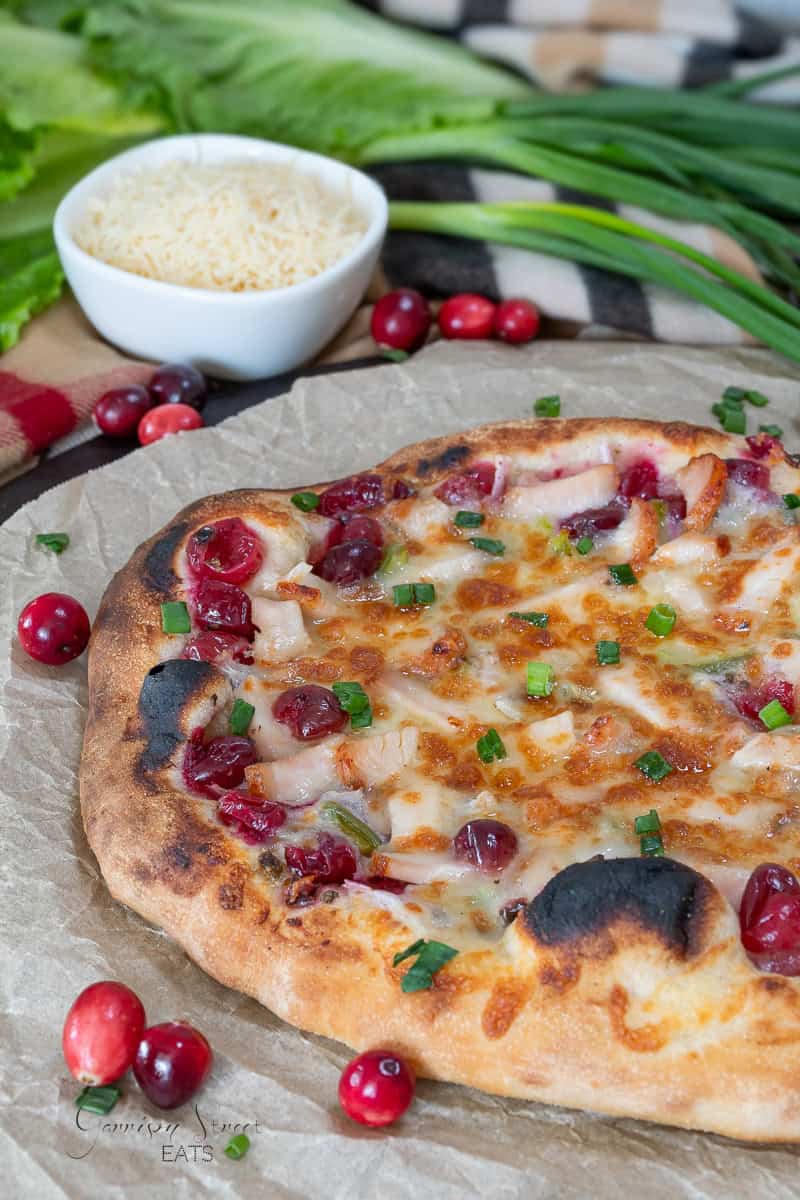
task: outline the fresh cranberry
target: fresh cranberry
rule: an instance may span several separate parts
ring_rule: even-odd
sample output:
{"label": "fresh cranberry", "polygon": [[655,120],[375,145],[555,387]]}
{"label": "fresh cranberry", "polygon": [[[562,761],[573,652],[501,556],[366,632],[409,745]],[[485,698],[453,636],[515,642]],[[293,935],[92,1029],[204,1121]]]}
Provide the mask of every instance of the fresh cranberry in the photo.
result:
{"label": "fresh cranberry", "polygon": [[181,404],[168,404],[152,408],[142,417],[138,427],[138,440],[143,445],[148,445],[170,435],[199,428],[205,424],[202,417],[192,406]]}
{"label": "fresh cranberry", "polygon": [[371,319],[371,334],[376,343],[381,347],[410,352],[418,348],[426,338],[432,319],[428,303],[420,293],[413,289],[403,288],[388,293],[376,302]]}
{"label": "fresh cranberry", "polygon": [[141,1002],[134,992],[123,984],[112,981],[103,981],[91,985],[82,991],[70,1008],[63,1027],[62,1046],[67,1068],[79,1082],[93,1086],[102,1086],[113,1082],[125,1073],[133,1063],[145,1024],[145,1012]]}
{"label": "fresh cranberry", "polygon": [[795,876],[785,868],[775,864],[767,863],[755,868],[747,883],[740,906],[741,943],[761,970],[786,975],[800,975],[800,884]]}
{"label": "fresh cranberry", "polygon": [[204,407],[207,397],[207,387],[203,375],[195,368],[187,364],[175,364],[171,363],[159,366],[152,375],[149,385],[149,391],[154,404],[180,404],[187,405],[199,411]]}
{"label": "fresh cranberry", "polygon": [[250,598],[241,588],[236,585],[217,580],[205,579],[200,582],[194,598],[197,621],[205,629],[215,630],[221,629],[252,641],[255,631],[252,622],[252,608]]}
{"label": "fresh cranberry", "polygon": [[193,740],[187,745],[183,763],[183,779],[190,789],[211,796],[217,794],[215,789],[234,789],[243,782],[245,769],[257,761],[257,753],[253,742],[247,737],[227,735],[213,738],[207,742]]}
{"label": "fresh cranberry", "polygon": [[359,512],[369,510],[382,505],[385,501],[383,481],[379,475],[366,474],[345,479],[333,484],[320,494],[320,502],[316,511],[322,516],[336,517],[345,512]]}
{"label": "fresh cranberry", "polygon": [[383,531],[379,523],[372,517],[361,515],[350,517],[345,515],[340,519],[343,529],[341,541],[346,542],[364,539],[379,547],[383,547]]}
{"label": "fresh cranberry", "polygon": [[290,844],[285,847],[285,859],[287,867],[297,877],[313,876],[317,884],[342,884],[345,880],[353,878],[357,870],[357,858],[355,852],[349,843],[335,838],[331,834],[323,833],[318,835],[318,845],[316,849],[308,849]]}
{"label": "fresh cranberry", "polygon": [[90,623],[86,611],[78,601],[66,594],[52,592],[43,594],[29,602],[23,609],[18,620],[18,637],[23,649],[31,658],[48,665],[63,665],[82,654],[88,643],[90,635]]}
{"label": "fresh cranberry", "polygon": [[491,819],[476,819],[465,824],[456,835],[453,841],[454,850],[457,859],[466,861],[478,869],[490,873],[494,873],[505,868],[517,852],[518,841],[515,833],[507,824]]}
{"label": "fresh cranberry", "polygon": [[628,501],[621,497],[617,497],[605,506],[586,510],[573,514],[560,522],[560,527],[567,530],[572,538],[576,539],[615,529],[621,524],[628,510]]}
{"label": "fresh cranberry", "polygon": [[223,519],[201,528],[192,535],[187,546],[187,558],[191,571],[196,577],[221,580],[228,583],[239,584],[252,577],[261,565],[263,556],[258,537],[239,517]]}
{"label": "fresh cranberry", "polygon": [[729,481],[748,487],[764,491],[769,490],[770,480],[770,471],[764,464],[745,459],[731,458],[725,460],[728,474]]}
{"label": "fresh cranberry", "polygon": [[408,498],[414,494],[409,484],[404,479],[397,479],[394,484],[392,494],[393,499],[398,500]]}
{"label": "fresh cranberry", "polygon": [[94,407],[93,416],[95,423],[101,432],[113,438],[126,438],[133,437],[143,416],[153,407],[153,402],[146,388],[139,385],[132,385],[124,388],[112,389],[101,396]]}
{"label": "fresh cranberry", "polygon": [[372,1050],[360,1055],[348,1064],[341,1075],[338,1091],[341,1107],[350,1118],[364,1125],[376,1127],[388,1125],[401,1117],[408,1108],[413,1098],[415,1089],[415,1077],[413,1071],[403,1058],[387,1050]]}
{"label": "fresh cranberry", "polygon": [[497,307],[494,316],[494,333],[500,339],[513,344],[527,343],[538,335],[540,324],[540,315],[538,309],[529,301],[522,299],[512,299],[501,302]]}
{"label": "fresh cranberry", "polygon": [[745,440],[751,452],[755,458],[760,459],[769,457],[776,448],[782,449],[782,445],[781,440],[771,435],[764,433],[758,433],[758,434],[746,436]]}
{"label": "fresh cranberry", "polygon": [[658,490],[658,474],[655,466],[650,460],[640,460],[626,468],[621,475],[618,489],[618,493],[629,500],[636,498],[647,500],[656,498]]}
{"label": "fresh cranberry", "polygon": [[378,875],[371,875],[360,881],[365,885],[375,890],[379,890],[401,895],[409,885],[408,881],[399,880],[388,876]]}
{"label": "fresh cranberry", "polygon": [[192,637],[184,647],[180,658],[217,664],[226,660],[230,660],[249,665],[253,662],[252,652],[248,642],[244,638],[219,631],[206,631]]}
{"label": "fresh cranberry", "polygon": [[361,537],[332,547],[314,567],[314,573],[326,581],[342,585],[350,585],[374,574],[380,565],[382,558],[381,548],[372,541]]}
{"label": "fresh cranberry", "polygon": [[250,844],[259,844],[269,840],[284,823],[286,819],[286,810],[282,805],[268,801],[259,802],[252,796],[243,796],[241,792],[232,791],[218,799],[218,816],[223,823],[235,827],[240,836]]}
{"label": "fresh cranberry", "polygon": [[133,1065],[133,1071],[138,1084],[150,1101],[160,1108],[169,1109],[176,1107],[190,1099],[204,1083],[212,1067],[213,1057],[211,1048],[205,1037],[190,1025],[179,1022],[168,1022],[145,1029]]}
{"label": "fresh cranberry", "polygon": [[462,293],[451,297],[442,304],[438,316],[439,327],[444,337],[450,339],[488,339],[493,335],[496,305],[485,297],[470,293]]}
{"label": "fresh cranberry", "polygon": [[335,693],[315,683],[290,688],[279,695],[273,704],[272,711],[275,720],[289,727],[294,737],[300,740],[309,740],[340,731],[347,724],[347,714],[341,707]]}
{"label": "fresh cranberry", "polygon": [[739,685],[733,691],[731,697],[736,708],[744,716],[761,725],[758,713],[773,700],[778,700],[790,715],[795,712],[795,690],[791,682],[777,677],[771,677],[762,683],[753,687]]}
{"label": "fresh cranberry", "polygon": [[467,470],[444,480],[434,491],[434,495],[448,505],[458,506],[468,502],[479,502],[486,496],[490,495],[494,486],[496,469],[494,464],[489,462],[481,462],[475,464]]}

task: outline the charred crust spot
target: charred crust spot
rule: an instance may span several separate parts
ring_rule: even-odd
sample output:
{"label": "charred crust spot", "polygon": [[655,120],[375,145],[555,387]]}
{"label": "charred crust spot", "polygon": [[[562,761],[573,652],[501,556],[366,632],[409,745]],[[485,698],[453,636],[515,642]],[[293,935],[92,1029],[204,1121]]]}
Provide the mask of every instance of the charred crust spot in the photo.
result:
{"label": "charred crust spot", "polygon": [[610,925],[619,918],[634,920],[645,931],[658,937],[669,949],[683,957],[690,957],[699,952],[708,906],[713,894],[712,886],[705,878],[687,866],[668,858],[631,857],[618,859],[594,860],[573,864],[557,874],[531,902],[520,917],[528,931],[544,946],[564,946],[588,936],[606,933]]}
{"label": "charred crust spot", "polygon": [[286,918],[285,924],[292,927],[302,927],[302,918],[295,916]]}
{"label": "charred crust spot", "polygon": [[172,659],[161,663],[152,668],[145,677],[140,694],[138,708],[141,724],[141,732],[147,744],[139,759],[140,771],[147,772],[164,767],[169,761],[176,748],[185,739],[179,724],[182,710],[206,689],[207,685],[220,674],[211,664],[185,659]]}
{"label": "charred crust spot", "polygon": [[186,870],[190,868],[192,861],[191,853],[186,850],[183,846],[177,844],[167,848],[165,855],[169,863],[176,868]]}
{"label": "charred crust spot", "polygon": [[418,461],[416,468],[416,474],[422,477],[434,472],[450,469],[461,464],[470,455],[471,451],[469,446],[461,444],[448,448],[433,458],[423,458]]}
{"label": "charred crust spot", "polygon": [[179,545],[189,530],[188,522],[180,522],[174,525],[153,544],[147,554],[143,565],[142,578],[145,586],[151,591],[162,597],[169,597],[173,595],[178,579],[173,568],[174,559]]}

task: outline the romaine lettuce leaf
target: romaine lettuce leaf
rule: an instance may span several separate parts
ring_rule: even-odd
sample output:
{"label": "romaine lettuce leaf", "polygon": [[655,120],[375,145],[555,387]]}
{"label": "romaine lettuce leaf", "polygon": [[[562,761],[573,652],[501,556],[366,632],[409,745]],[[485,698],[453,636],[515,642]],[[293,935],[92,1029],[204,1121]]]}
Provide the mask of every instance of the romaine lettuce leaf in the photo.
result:
{"label": "romaine lettuce leaf", "polygon": [[[53,30],[38,28],[19,23],[9,13],[0,11],[0,114],[7,125],[18,131],[26,131],[45,126],[110,134],[131,134],[157,131],[162,122],[155,114],[139,111],[126,102],[118,88],[100,77],[88,66],[86,49],[80,37]],[[0,142],[0,169],[2,169],[2,142]]]}
{"label": "romaine lettuce leaf", "polygon": [[95,0],[85,7],[84,35],[90,39],[96,68],[146,85],[177,127],[256,135],[346,157],[356,157],[360,147],[380,135],[486,118],[494,112],[497,100],[527,95],[530,87],[505,71],[482,62],[453,42],[398,27],[342,0]]}
{"label": "romaine lettuce leaf", "polygon": [[21,328],[33,316],[56,299],[60,293],[63,277],[61,266],[49,230],[8,239],[0,239],[0,353],[9,349],[18,341]]}

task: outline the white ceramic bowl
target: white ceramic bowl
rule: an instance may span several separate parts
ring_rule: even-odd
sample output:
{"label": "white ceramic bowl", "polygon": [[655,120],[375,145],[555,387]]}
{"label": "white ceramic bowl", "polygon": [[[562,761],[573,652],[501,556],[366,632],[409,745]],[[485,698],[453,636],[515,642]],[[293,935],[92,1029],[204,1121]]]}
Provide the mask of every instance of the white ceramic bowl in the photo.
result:
{"label": "white ceramic bowl", "polygon": [[[363,296],[376,263],[387,225],[387,202],[381,188],[366,175],[335,160],[277,143],[233,135],[191,134],[155,140],[118,155],[89,173],[62,199],[54,218],[54,237],[67,279],[87,318],[105,338],[129,354],[149,360],[190,362],[208,374],[239,379],[260,379],[290,370],[313,357],[343,326]],[[85,212],[90,197],[103,194],[117,172],[156,165],[176,158],[213,164],[250,159],[287,165],[316,178],[334,193],[348,198],[363,215],[367,230],[354,249],[318,276],[297,285],[268,291],[235,293],[192,288],[151,280],[101,262],[77,247],[71,232]]]}

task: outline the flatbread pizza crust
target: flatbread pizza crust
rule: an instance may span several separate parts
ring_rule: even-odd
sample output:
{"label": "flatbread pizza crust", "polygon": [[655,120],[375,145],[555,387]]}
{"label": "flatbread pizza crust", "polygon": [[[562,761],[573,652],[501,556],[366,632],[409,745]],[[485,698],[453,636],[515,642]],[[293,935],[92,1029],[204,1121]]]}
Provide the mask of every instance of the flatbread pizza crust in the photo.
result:
{"label": "flatbread pizza crust", "polygon": [[[398,986],[408,963],[394,968],[391,959],[414,938],[390,910],[370,902],[290,908],[265,873],[253,868],[252,851],[206,813],[202,801],[179,786],[174,766],[190,733],[230,699],[230,683],[213,665],[182,660],[164,662],[159,604],[179,597],[178,558],[192,529],[229,515],[254,520],[282,535],[295,518],[283,492],[243,490],[209,497],[186,508],[136,551],[105,592],[94,627],[89,655],[89,711],[81,767],[81,809],[88,839],[112,895],[174,938],[201,967],[220,982],[254,997],[289,1023],[360,1049],[386,1045],[407,1056],[419,1074],[512,1096],[768,1142],[800,1138],[800,994],[798,981],[756,971],[742,948],[736,914],[714,885],[695,870],[668,858],[634,858],[576,863],[553,878],[494,944],[457,956],[426,990],[405,995]],[[606,420],[549,421],[494,424],[401,450],[376,471],[425,486],[492,454],[520,454],[632,435],[668,445],[682,461],[706,453],[731,454],[736,441],[722,433],[681,424]]]}

